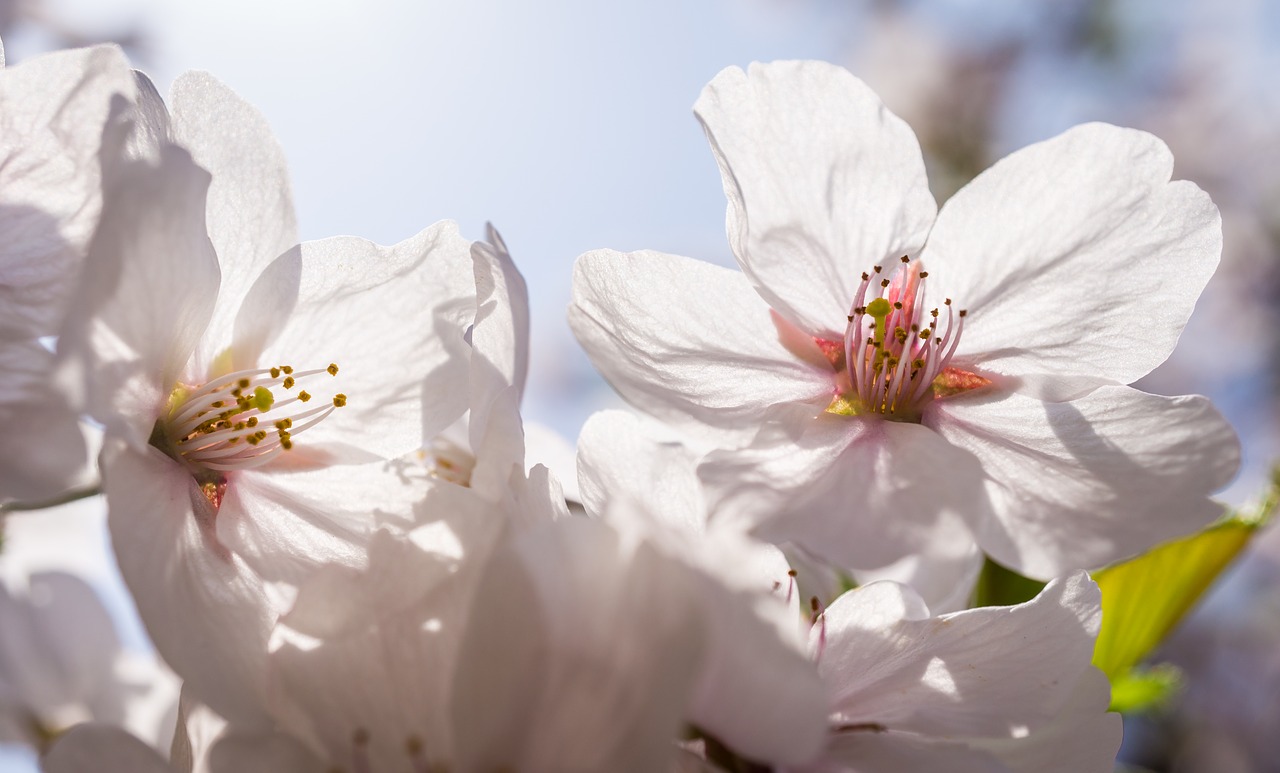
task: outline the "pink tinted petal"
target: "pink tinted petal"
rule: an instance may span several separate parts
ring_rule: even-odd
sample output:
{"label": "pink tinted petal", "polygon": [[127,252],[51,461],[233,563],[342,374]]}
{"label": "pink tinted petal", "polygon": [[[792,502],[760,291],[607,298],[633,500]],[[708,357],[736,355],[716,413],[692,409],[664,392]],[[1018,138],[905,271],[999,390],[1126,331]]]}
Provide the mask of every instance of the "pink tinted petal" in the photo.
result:
{"label": "pink tinted petal", "polygon": [[925,421],[948,440],[982,460],[982,480],[993,507],[993,519],[975,523],[979,543],[993,559],[1028,576],[1044,579],[1077,568],[1096,568],[1204,526],[1222,514],[1222,507],[1207,498],[1231,480],[1239,465],[1239,443],[1233,430],[1206,398],[1152,396],[1124,386],[1106,386],[1070,403],[1046,403],[1018,394],[977,394],[938,402]]}
{"label": "pink tinted petal", "polygon": [[695,107],[719,164],[728,201],[727,229],[733,252],[754,286],[771,306],[812,335],[839,339],[861,273],[876,265],[919,252],[937,209],[928,188],[922,156],[914,134],[905,123],[887,110],[870,88],[841,67],[821,62],[777,62],[723,70],[705,89]]}
{"label": "pink tinted petal", "polygon": [[1055,400],[1070,399],[1103,382],[1134,382],[1168,357],[1219,257],[1222,237],[1219,213],[1207,195],[1188,181],[1169,182],[1174,160],[1162,141],[1144,132],[1100,124],[1087,124],[1011,154],[978,177],[946,203],[929,238],[924,258],[932,276],[930,291],[948,296],[970,312],[956,360],[1019,379],[1021,390]]}
{"label": "pink tinted petal", "polygon": [[950,445],[933,431],[919,425],[823,413],[815,417],[798,416],[786,426],[769,427],[748,449],[712,452],[699,467],[713,517],[744,520],[773,543],[791,541],[840,566],[852,569],[878,569],[924,548],[931,540],[936,519],[947,513],[978,517],[987,505],[980,489],[980,466],[971,455]]}
{"label": "pink tinted petal", "polygon": [[267,637],[275,618],[260,579],[215,539],[212,506],[185,469],[153,448],[140,452],[116,446],[105,451],[103,464],[110,533],[119,568],[157,651],[182,678],[193,694],[227,719],[251,725],[265,720],[263,699]]}
{"label": "pink tinted petal", "polygon": [[[271,261],[298,242],[297,229],[284,154],[260,113],[223,84],[205,72],[187,72],[174,81],[170,95],[173,140],[190,151],[196,163],[211,173],[207,211],[208,233],[222,267],[223,279],[218,302],[199,356],[198,368],[203,371],[224,348],[230,345],[234,319],[253,282]],[[236,369],[254,366],[235,362]]]}
{"label": "pink tinted petal", "polygon": [[747,440],[772,406],[793,402],[828,402],[833,385],[832,370],[802,361],[784,346],[767,307],[740,273],[690,259],[650,252],[624,254],[603,250],[581,256],[575,266],[573,301],[568,315],[571,328],[603,376],[631,405],[671,423],[699,431],[711,426],[727,438]]}

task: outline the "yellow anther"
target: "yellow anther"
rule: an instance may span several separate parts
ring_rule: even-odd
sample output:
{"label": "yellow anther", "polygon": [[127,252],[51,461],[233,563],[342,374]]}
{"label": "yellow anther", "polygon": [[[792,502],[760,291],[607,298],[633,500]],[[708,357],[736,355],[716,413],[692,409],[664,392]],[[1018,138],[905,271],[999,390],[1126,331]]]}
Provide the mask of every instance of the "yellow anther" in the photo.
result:
{"label": "yellow anther", "polygon": [[248,388],[250,384],[250,380],[247,378],[241,378],[237,383],[238,389],[244,389]]}
{"label": "yellow anther", "polygon": [[278,378],[281,372],[280,368],[276,367],[272,367],[270,370],[270,374],[272,378]]}
{"label": "yellow anther", "polygon": [[288,376],[282,381],[282,385],[286,390],[291,388],[296,384],[295,380],[292,376]]}
{"label": "yellow anther", "polygon": [[330,374],[336,376],[339,370],[337,364],[332,363],[328,366],[327,370]]}
{"label": "yellow anther", "polygon": [[334,396],[333,401],[333,405],[336,407],[344,407],[347,402],[347,395],[340,393]]}
{"label": "yellow anther", "polygon": [[287,365],[283,365],[279,367],[283,373],[287,375],[292,374],[293,370],[292,366]]}
{"label": "yellow anther", "polygon": [[311,395],[306,391],[304,390],[299,393],[298,398],[300,400],[303,402],[307,402],[311,399]]}
{"label": "yellow anther", "polygon": [[258,417],[249,417],[246,421],[246,426],[251,428],[256,426],[258,423]]}
{"label": "yellow anther", "polygon": [[283,437],[280,442],[281,447],[285,450],[290,450],[293,446],[291,439],[287,437]]}

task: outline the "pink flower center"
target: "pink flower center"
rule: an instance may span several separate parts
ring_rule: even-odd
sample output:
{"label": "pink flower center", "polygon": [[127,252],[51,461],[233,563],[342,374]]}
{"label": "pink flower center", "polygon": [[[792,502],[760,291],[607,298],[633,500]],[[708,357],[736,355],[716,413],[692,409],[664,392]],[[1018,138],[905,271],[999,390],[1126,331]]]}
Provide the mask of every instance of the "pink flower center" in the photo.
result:
{"label": "pink flower center", "polygon": [[926,312],[923,306],[925,284],[928,274],[919,263],[904,256],[892,279],[886,278],[880,265],[864,275],[854,297],[842,342],[821,341],[817,342],[840,372],[839,387],[828,411],[848,415],[877,414],[891,420],[918,422],[925,407],[934,398],[987,385],[988,379],[949,367],[961,336],[966,310],[955,311],[950,297],[944,301],[945,318],[937,307]]}
{"label": "pink flower center", "polygon": [[[178,386],[170,397],[168,414],[158,421],[152,436],[152,444],[189,466],[197,476],[217,480],[222,472],[259,467],[294,446],[294,436],[314,426],[346,403],[346,395],[339,393],[312,404],[313,395],[300,385],[302,381],[324,374],[336,376],[339,366],[332,364],[326,368],[297,372],[290,366],[239,371],[214,379],[199,387]],[[283,393],[283,399],[277,399],[277,392]]]}

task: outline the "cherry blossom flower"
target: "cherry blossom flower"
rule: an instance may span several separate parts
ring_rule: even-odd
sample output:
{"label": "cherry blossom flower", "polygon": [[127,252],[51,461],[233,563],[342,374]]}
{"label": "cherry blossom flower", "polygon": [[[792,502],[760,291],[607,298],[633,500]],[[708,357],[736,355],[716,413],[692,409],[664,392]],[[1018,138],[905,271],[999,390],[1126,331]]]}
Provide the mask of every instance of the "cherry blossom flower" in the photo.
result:
{"label": "cherry blossom flower", "polygon": [[197,697],[227,718],[264,721],[263,693],[267,636],[296,583],[325,562],[361,563],[365,544],[380,520],[409,519],[425,485],[394,462],[465,411],[466,395],[454,387],[466,379],[463,334],[475,304],[470,248],[452,223],[440,223],[390,248],[345,236],[296,246],[296,226],[283,156],[260,115],[219,82],[198,72],[176,80],[166,109],[155,95],[107,138],[104,211],[92,244],[74,315],[63,335],[67,373],[81,374],[82,402],[106,432],[102,463],[113,544],[121,570],[156,646]]}
{"label": "cherry blossom flower", "polygon": [[55,356],[40,339],[57,334],[102,206],[98,154],[113,98],[133,100],[136,89],[133,75],[120,50],[112,45],[47,54],[5,69],[0,53],[0,454],[6,461],[0,468],[0,502],[15,499],[38,503],[88,480],[86,445],[76,416],[63,395],[50,385]]}
{"label": "cherry blossom flower", "polygon": [[1083,573],[1053,581],[1032,601],[1013,607],[986,607],[932,618],[921,598],[907,587],[883,581],[848,592],[815,618],[809,646],[825,683],[832,689],[831,734],[823,759],[802,769],[807,771],[875,773],[905,770],[952,770],[976,773],[1006,773],[1111,771],[1121,738],[1120,715],[1108,712],[1109,686],[1105,677],[1089,664],[1101,617],[1098,587]]}
{"label": "cherry blossom flower", "polygon": [[846,568],[873,569],[922,553],[952,585],[973,576],[978,546],[1001,564],[1043,579],[1080,567],[1096,567],[1212,521],[1222,510],[1206,496],[1234,476],[1240,455],[1234,432],[1205,398],[1151,396],[1125,386],[1166,359],[1219,257],[1221,238],[1217,210],[1191,182],[1169,182],[1172,160],[1163,142],[1142,132],[1092,123],[1016,152],[978,177],[938,210],[928,189],[917,139],[868,88],[841,68],[818,62],[787,62],[725,70],[707,87],[696,106],[721,170],[727,198],[729,240],[742,272],[659,253],[590,252],[578,260],[569,322],[609,383],[636,407],[721,445],[699,468],[714,517],[740,518],[771,542],[790,540]]}

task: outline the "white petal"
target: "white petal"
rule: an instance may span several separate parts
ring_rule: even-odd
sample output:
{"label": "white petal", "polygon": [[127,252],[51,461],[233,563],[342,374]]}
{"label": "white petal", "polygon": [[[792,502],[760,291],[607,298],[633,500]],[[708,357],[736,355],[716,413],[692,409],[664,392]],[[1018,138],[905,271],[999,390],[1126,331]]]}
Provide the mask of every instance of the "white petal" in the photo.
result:
{"label": "white petal", "polygon": [[568,316],[571,328],[607,381],[631,404],[666,421],[693,429],[709,425],[731,436],[747,439],[772,405],[797,401],[828,402],[834,382],[831,366],[818,367],[801,360],[783,345],[768,308],[740,273],[690,259],[650,252],[623,254],[601,250],[581,256],[575,265],[573,299]]}
{"label": "white petal", "polygon": [[248,470],[232,473],[217,518],[218,540],[245,561],[256,574],[266,580],[297,584],[322,563],[333,562],[351,566],[363,563],[368,539],[382,522],[406,524],[412,521],[416,505],[424,498],[428,484],[424,470],[404,464],[377,462],[360,465],[338,465],[316,469],[291,470],[277,466],[261,471]]}
{"label": "white petal", "polygon": [[26,587],[0,588],[0,615],[6,624],[0,628],[0,705],[32,719],[49,730],[59,732],[76,723],[92,718],[104,721],[123,719],[123,705],[104,701],[99,713],[92,712],[99,696],[110,691],[113,665],[122,647],[108,613],[92,588],[77,576],[59,571],[44,571],[24,577]]}
{"label": "white petal", "polygon": [[1082,572],[1064,580],[1054,580],[1032,601],[1013,607],[987,607],[924,620],[907,600],[900,602],[880,583],[847,593],[830,606],[811,634],[811,646],[817,654],[820,673],[834,692],[833,709],[842,724],[871,724],[946,738],[965,737],[1011,738],[1046,724],[1067,704],[1077,680],[1089,665],[1101,615],[1099,590]]}
{"label": "white petal", "polygon": [[861,585],[880,580],[892,580],[909,586],[921,595],[931,610],[938,614],[968,608],[970,597],[983,565],[984,557],[975,540],[972,529],[959,516],[949,513],[939,517],[927,535],[927,541],[919,545],[916,552],[883,568],[856,572],[854,577]]}
{"label": "white petal", "polygon": [[584,427],[579,440],[580,485],[588,513],[604,517],[625,533],[633,533],[703,574],[698,586],[709,631],[708,654],[691,707],[691,722],[744,755],[758,761],[794,763],[810,759],[821,747],[825,734],[825,696],[797,636],[795,606],[786,602],[791,589],[786,562],[778,551],[734,532],[732,526],[708,529],[692,451],[677,443],[660,441],[657,424],[618,410],[594,414]]}
{"label": "white petal", "polygon": [[[271,691],[275,699],[276,714],[286,727],[325,752],[332,762],[347,764],[356,753],[358,735],[367,735],[370,742],[362,747],[372,771],[412,769],[406,747],[411,737],[423,745],[426,761],[448,763],[452,754],[447,707],[461,627],[469,608],[456,602],[471,598],[453,583],[445,583],[436,594],[410,598],[400,593],[372,600],[373,619],[362,616],[368,627],[357,627],[310,647],[287,643],[271,654]],[[382,590],[391,590],[390,576],[380,583]],[[408,584],[415,589],[421,588],[416,575]],[[336,604],[335,612],[355,611]],[[378,591],[373,584],[359,589]],[[326,580],[317,590],[330,586]],[[394,599],[400,607],[386,604]]]}
{"label": "white petal", "polygon": [[177,715],[170,752],[170,763],[180,773],[207,773],[209,754],[212,747],[228,730],[228,723],[225,719],[193,696],[190,688],[184,685],[181,689]]}
{"label": "white petal", "polygon": [[367,567],[359,569],[333,564],[314,572],[301,587],[295,603],[282,621],[292,629],[314,638],[331,639],[358,633],[418,601],[439,587],[457,568],[457,561],[437,553],[424,550],[408,539],[395,537],[381,529],[373,537],[369,546]]}
{"label": "white petal", "polygon": [[175,773],[172,767],[151,747],[117,727],[90,723],[76,726],[61,736],[41,761],[41,770],[45,773],[83,773],[87,771],[101,771],[105,773]]}
{"label": "white petal", "polygon": [[86,442],[77,417],[67,400],[52,384],[53,354],[34,340],[0,343],[0,419],[0,457],[6,461],[0,468],[0,502],[15,500],[30,502],[47,501],[78,485],[86,485],[94,476],[90,469]]}
{"label": "white petal", "polygon": [[[474,313],[474,279],[469,247],[453,223],[441,222],[390,248],[352,237],[339,237],[303,244],[300,251],[287,253],[270,266],[249,294],[237,325],[237,341],[250,341],[250,331],[260,331],[269,341],[258,360],[259,368],[288,363],[299,369],[325,368],[331,362],[340,366],[336,377],[320,374],[315,394],[345,393],[349,402],[296,440],[298,444],[351,446],[391,459],[422,447],[424,439],[443,430],[466,410],[467,355],[463,334]],[[273,316],[281,308],[292,309],[283,321]]]}
{"label": "white petal", "polygon": [[125,161],[113,166],[106,185],[106,202],[67,327],[59,342],[60,354],[83,370],[85,401],[92,416],[113,433],[124,436],[142,449],[210,319],[220,280],[217,260],[204,228],[205,196],[210,176],[194,164],[184,150],[166,145],[155,166],[145,161]]}
{"label": "white petal", "polygon": [[527,447],[526,458],[526,467],[530,468],[539,464],[547,468],[561,484],[566,498],[572,502],[582,502],[582,495],[579,489],[576,462],[577,450],[574,444],[554,429],[534,421],[525,421],[524,426],[525,443]]}
{"label": "white petal", "polygon": [[470,485],[476,492],[493,500],[506,496],[513,477],[521,475],[525,467],[525,450],[523,428],[519,410],[520,394],[515,386],[510,386],[492,394],[478,421],[471,421],[467,429],[475,456],[475,464],[470,475]]}
{"label": "white petal", "polygon": [[212,506],[185,469],[152,448],[140,453],[125,448],[109,448],[104,453],[104,479],[109,511],[108,522],[118,565],[157,651],[182,678],[193,694],[227,719],[251,725],[265,718],[263,710],[266,644],[274,616],[259,578],[215,539]]}
{"label": "white petal", "polygon": [[1090,668],[1082,675],[1067,705],[1060,714],[1047,724],[1023,738],[975,742],[977,746],[991,752],[1017,773],[1110,773],[1114,768],[1122,737],[1122,723],[1120,714],[1107,711],[1110,700],[1110,685],[1106,677],[1096,669]]}
{"label": "white petal", "polygon": [[906,254],[918,254],[937,209],[928,188],[922,156],[913,132],[868,87],[841,67],[821,62],[778,62],[752,65],[746,73],[736,67],[724,70],[708,85],[695,106],[719,163],[728,202],[727,229],[733,251],[754,285],[771,306],[810,333],[839,341],[861,273]]}
{"label": "white petal", "polygon": [[1026,575],[1042,579],[1079,568],[1095,568],[1207,525],[1221,514],[1223,508],[1206,497],[1229,482],[1239,466],[1240,446],[1233,430],[1205,397],[1159,397],[1121,386],[1107,386],[1070,403],[1046,403],[1020,395],[978,394],[938,402],[925,420],[952,443],[973,453],[982,463],[982,477],[996,517],[976,525],[979,543],[995,560]]}
{"label": "white petal", "polygon": [[969,313],[956,359],[987,371],[1022,378],[1024,390],[1053,399],[1065,399],[1089,390],[1088,382],[1134,382],[1168,357],[1222,251],[1220,217],[1209,196],[1188,181],[1169,182],[1174,160],[1163,142],[1146,132],[1090,123],[1014,153],[979,176],[945,204],[925,250],[932,291],[949,296]]}
{"label": "white petal", "polygon": [[782,635],[783,617],[794,611],[778,598],[768,597],[763,590],[747,591],[734,590],[709,576],[704,580],[706,619],[709,633],[706,660],[690,710],[691,721],[750,760],[794,765],[813,758],[822,747],[826,736],[826,693],[814,667],[791,636]]}
{"label": "white petal", "polygon": [[173,140],[189,150],[197,163],[212,174],[207,211],[207,229],[222,268],[223,282],[219,290],[218,302],[196,366],[203,371],[231,340],[233,321],[250,287],[267,265],[298,242],[297,228],[284,153],[260,113],[221,82],[204,72],[188,72],[175,79],[170,94]]}
{"label": "white petal", "polygon": [[487,571],[476,602],[486,613],[474,616],[464,639],[453,693],[461,770],[492,770],[505,766],[530,771],[654,771],[669,765],[694,674],[702,657],[703,633],[696,602],[690,597],[689,575],[642,544],[630,548],[600,521],[570,519],[524,532],[512,549],[498,554]]}
{"label": "white petal", "polygon": [[583,505],[589,514],[605,517],[614,501],[644,502],[647,510],[670,527],[697,534],[705,530],[706,511],[695,469],[696,459],[682,444],[658,441],[651,425],[633,414],[621,411],[602,411],[591,416],[581,430],[578,443],[578,476]]}
{"label": "white petal", "polygon": [[471,247],[476,289],[476,312],[470,340],[474,354],[471,359],[471,420],[472,448],[479,448],[476,440],[484,434],[488,406],[501,390],[514,386],[519,397],[523,395],[528,370],[529,314],[527,291],[524,280],[512,261],[500,236],[490,226],[489,237],[494,242],[474,242]]}
{"label": "white petal", "polygon": [[771,542],[793,542],[848,570],[881,568],[930,544],[936,519],[948,513],[961,513],[973,519],[983,513],[979,464],[971,455],[948,444],[934,432],[919,425],[823,413],[815,418],[802,417],[787,427],[769,427],[748,449],[710,453],[698,468],[714,518],[744,519]]}
{"label": "white petal", "polygon": [[166,106],[154,84],[146,74],[135,70],[133,74],[137,91],[135,108],[126,117],[132,121],[122,157],[136,159],[155,159],[159,157],[161,147],[171,140],[171,120]]}
{"label": "white petal", "polygon": [[134,80],[121,50],[114,46],[100,46],[37,56],[0,72],[0,244],[4,244],[0,264],[0,335],[30,338],[56,333],[102,206],[100,169],[98,155],[114,94],[131,100]]}

